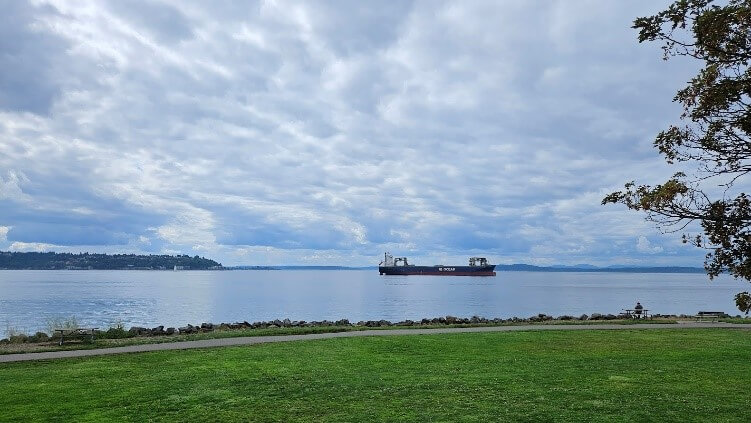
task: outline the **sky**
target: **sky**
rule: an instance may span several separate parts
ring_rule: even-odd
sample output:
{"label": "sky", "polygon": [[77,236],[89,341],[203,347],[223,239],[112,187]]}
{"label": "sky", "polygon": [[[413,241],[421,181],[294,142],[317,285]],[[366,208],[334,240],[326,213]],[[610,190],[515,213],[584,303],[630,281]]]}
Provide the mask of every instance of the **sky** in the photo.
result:
{"label": "sky", "polygon": [[376,265],[386,250],[417,264],[462,263],[471,255],[483,255],[495,263],[701,266],[705,252],[681,243],[679,234],[663,234],[640,214],[618,205],[601,206],[602,197],[630,181],[659,184],[675,172],[651,146],[657,132],[678,121],[681,109],[671,98],[697,70],[699,64],[683,58],[664,61],[658,43],[638,43],[632,20],[666,9],[668,2],[579,0],[438,2],[310,1],[303,2],[35,1],[0,0],[4,12],[0,15],[0,250],[201,255],[226,264]]}

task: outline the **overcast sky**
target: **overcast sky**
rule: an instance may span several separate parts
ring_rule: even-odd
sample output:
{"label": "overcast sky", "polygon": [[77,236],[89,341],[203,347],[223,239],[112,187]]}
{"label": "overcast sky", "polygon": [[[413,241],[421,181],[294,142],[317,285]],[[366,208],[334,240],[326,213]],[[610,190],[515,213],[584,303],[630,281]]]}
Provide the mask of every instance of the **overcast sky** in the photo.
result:
{"label": "overcast sky", "polygon": [[210,257],[227,264],[376,264],[384,251],[413,258],[415,263],[464,262],[469,255],[483,254],[496,263],[701,265],[704,252],[681,244],[679,235],[663,235],[641,215],[619,206],[600,206],[601,197],[631,180],[657,184],[676,171],[663,162],[652,145],[655,134],[679,117],[680,108],[670,100],[698,68],[687,59],[663,60],[659,44],[639,44],[631,21],[666,8],[668,1],[408,1],[202,2],[125,1],[61,2],[3,0],[0,18],[0,250],[177,253]]}

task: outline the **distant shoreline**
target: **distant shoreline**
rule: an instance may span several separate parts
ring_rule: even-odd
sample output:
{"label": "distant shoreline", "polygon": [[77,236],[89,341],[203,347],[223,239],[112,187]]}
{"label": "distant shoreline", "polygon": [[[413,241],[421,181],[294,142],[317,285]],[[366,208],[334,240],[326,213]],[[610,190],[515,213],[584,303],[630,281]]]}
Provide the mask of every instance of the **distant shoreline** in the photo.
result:
{"label": "distant shoreline", "polygon": [[[660,267],[606,268],[568,268],[540,267],[528,265],[497,265],[496,272],[527,272],[550,273],[647,273],[670,274],[702,274],[706,273],[705,269],[689,267]],[[377,271],[377,266],[365,267],[325,266],[229,266],[216,269],[189,269],[177,270],[177,272],[192,271],[231,271],[246,270],[269,271],[304,271],[308,270],[317,271]],[[0,268],[0,271],[19,270],[50,271],[89,271],[142,271],[173,272],[173,269],[118,268],[114,269],[58,269],[30,268]]]}

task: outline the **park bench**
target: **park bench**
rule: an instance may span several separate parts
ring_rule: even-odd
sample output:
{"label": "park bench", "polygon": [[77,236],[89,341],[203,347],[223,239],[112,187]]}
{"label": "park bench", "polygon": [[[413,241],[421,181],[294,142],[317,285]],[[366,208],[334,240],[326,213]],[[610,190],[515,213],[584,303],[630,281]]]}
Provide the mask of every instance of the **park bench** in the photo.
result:
{"label": "park bench", "polygon": [[624,318],[643,319],[652,319],[648,309],[622,309],[623,312],[618,316]]}
{"label": "park bench", "polygon": [[695,317],[697,322],[702,321],[705,319],[710,319],[710,321],[717,321],[718,318],[723,317],[721,316],[725,314],[723,312],[709,311],[700,311],[693,317]]}
{"label": "park bench", "polygon": [[55,329],[54,332],[60,334],[59,345],[63,345],[64,341],[66,337],[71,338],[88,339],[91,343],[94,340],[95,332],[98,328],[71,328],[66,329]]}

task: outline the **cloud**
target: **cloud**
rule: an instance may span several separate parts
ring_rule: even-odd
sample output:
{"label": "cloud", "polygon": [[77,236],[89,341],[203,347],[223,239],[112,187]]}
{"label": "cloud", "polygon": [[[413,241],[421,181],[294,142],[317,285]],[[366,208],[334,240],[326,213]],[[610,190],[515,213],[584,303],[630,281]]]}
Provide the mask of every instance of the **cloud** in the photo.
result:
{"label": "cloud", "polygon": [[638,237],[636,247],[637,251],[644,253],[653,254],[659,253],[663,252],[663,248],[659,246],[653,246],[650,242],[644,235]]}
{"label": "cloud", "polygon": [[[226,263],[324,263],[369,264],[386,249],[432,260],[484,253],[497,262],[608,263],[647,260],[697,264],[702,253],[669,243],[638,215],[598,204],[603,195],[637,176],[654,183],[671,174],[651,146],[652,137],[679,113],[669,99],[694,70],[690,65],[661,61],[659,47],[638,45],[630,20],[657,11],[651,1],[616,4],[518,1],[505,3],[402,2],[369,6],[347,2],[288,3],[280,2],[197,4],[148,0],[124,8],[120,2],[15,2],[2,29],[0,91],[0,219],[9,243],[52,245],[60,249],[94,248],[98,251],[200,252]],[[632,240],[646,235],[665,249],[646,258]]]}
{"label": "cloud", "polygon": [[42,243],[34,243],[18,242],[19,241],[11,243],[10,247],[10,251],[25,252],[47,252],[56,250],[56,246],[52,244]]}

